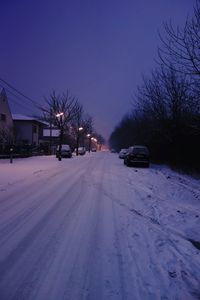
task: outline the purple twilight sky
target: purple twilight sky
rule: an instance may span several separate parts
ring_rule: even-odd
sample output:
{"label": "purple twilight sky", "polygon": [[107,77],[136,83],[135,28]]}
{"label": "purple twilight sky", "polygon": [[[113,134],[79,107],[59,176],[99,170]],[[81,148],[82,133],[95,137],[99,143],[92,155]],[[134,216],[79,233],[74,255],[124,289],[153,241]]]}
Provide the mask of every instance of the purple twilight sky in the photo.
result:
{"label": "purple twilight sky", "polygon": [[[132,107],[132,100],[131,96],[140,82],[142,74],[148,74],[156,65],[157,47],[159,43],[158,30],[162,30],[163,22],[171,20],[174,25],[182,25],[188,14],[192,16],[195,0],[50,0],[0,0],[0,78],[5,80],[27,96],[39,102],[43,102],[44,96],[48,96],[53,88],[58,92],[65,92],[68,88],[72,94],[77,97],[82,104],[86,112],[93,116],[97,132],[108,138],[115,126]],[[13,95],[8,94],[12,112],[32,114],[36,111],[33,105],[21,97],[17,99]],[[0,87],[4,86],[0,81]]]}

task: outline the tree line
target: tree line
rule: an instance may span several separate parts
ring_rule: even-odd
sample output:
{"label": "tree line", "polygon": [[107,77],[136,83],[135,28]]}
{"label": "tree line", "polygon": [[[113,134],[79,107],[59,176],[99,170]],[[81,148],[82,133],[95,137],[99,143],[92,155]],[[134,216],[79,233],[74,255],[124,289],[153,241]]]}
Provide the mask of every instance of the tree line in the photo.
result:
{"label": "tree line", "polygon": [[184,26],[175,28],[169,23],[164,24],[164,35],[160,35],[161,45],[158,49],[158,64],[156,69],[152,70],[150,76],[142,78],[142,84],[137,87],[133,100],[133,106],[130,112],[123,117],[110,136],[109,141],[110,147],[114,148],[117,150],[136,144],[146,144],[150,149],[152,160],[166,162],[178,167],[200,170],[200,162],[199,158],[200,150],[200,50],[200,0],[197,0],[193,16],[185,21]]}

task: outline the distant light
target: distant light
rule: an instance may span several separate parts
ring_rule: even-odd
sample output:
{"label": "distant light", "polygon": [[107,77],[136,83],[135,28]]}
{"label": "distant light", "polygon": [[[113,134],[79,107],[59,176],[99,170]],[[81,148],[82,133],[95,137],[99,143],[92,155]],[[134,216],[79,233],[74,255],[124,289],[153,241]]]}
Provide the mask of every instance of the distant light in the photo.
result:
{"label": "distant light", "polygon": [[87,134],[87,137],[90,137],[91,135],[92,134]]}
{"label": "distant light", "polygon": [[64,114],[62,111],[61,113],[57,113],[56,116],[57,117],[63,116]]}
{"label": "distant light", "polygon": [[83,129],[83,127],[79,127],[79,129],[77,130],[82,131]]}

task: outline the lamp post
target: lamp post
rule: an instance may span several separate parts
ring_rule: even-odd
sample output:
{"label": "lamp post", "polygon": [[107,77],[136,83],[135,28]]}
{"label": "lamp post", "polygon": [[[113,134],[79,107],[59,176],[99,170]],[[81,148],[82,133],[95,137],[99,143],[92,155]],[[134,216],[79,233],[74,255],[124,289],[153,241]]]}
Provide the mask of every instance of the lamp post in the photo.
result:
{"label": "lamp post", "polygon": [[[91,138],[93,145],[92,143],[92,147],[95,145],[95,149],[97,149],[97,139],[93,137]],[[92,149],[93,149],[94,148],[92,148]]]}
{"label": "lamp post", "polygon": [[91,137],[92,139],[91,134],[87,134],[87,136],[89,140],[89,143],[88,150],[90,154],[91,146]]}
{"label": "lamp post", "polygon": [[64,114],[62,111],[61,113],[57,113],[56,116],[58,119],[59,117],[59,125],[60,131],[59,146],[59,151],[58,160],[60,161],[62,160],[61,151],[62,146],[63,134],[63,123],[62,118]]}
{"label": "lamp post", "polygon": [[50,149],[49,150],[51,156],[52,153],[52,110],[50,107]]}
{"label": "lamp post", "polygon": [[78,156],[79,141],[80,139],[80,133],[83,129],[83,127],[79,127],[77,131],[77,135],[76,148],[76,156]]}
{"label": "lamp post", "polygon": [[13,148],[11,146],[10,151],[10,163],[13,163]]}

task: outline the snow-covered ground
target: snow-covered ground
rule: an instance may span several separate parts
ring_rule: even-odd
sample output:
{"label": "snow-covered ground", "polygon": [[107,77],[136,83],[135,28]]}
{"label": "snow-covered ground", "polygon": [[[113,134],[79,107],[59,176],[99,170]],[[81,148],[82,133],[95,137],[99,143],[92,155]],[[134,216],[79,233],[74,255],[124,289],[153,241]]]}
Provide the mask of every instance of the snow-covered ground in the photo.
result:
{"label": "snow-covered ground", "polygon": [[77,300],[81,299],[96,300],[112,299],[117,300],[175,299],[179,300],[200,299],[200,241],[200,181],[174,172],[164,166],[151,165],[149,169],[125,167],[117,154],[106,152],[98,152],[59,161],[54,156],[15,159],[11,165],[8,160],[0,160],[0,300],[12,299],[53,300]]}

